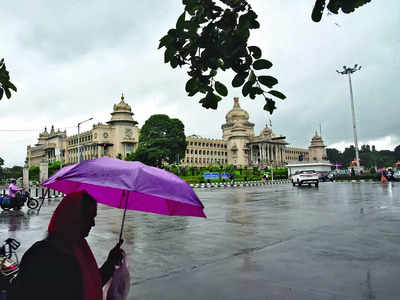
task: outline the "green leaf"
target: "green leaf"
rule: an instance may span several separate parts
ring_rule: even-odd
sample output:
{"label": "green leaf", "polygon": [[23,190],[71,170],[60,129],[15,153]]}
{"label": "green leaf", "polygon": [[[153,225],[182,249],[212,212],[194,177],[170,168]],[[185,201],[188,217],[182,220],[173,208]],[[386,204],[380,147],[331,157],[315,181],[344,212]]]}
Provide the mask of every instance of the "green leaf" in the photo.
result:
{"label": "green leaf", "polygon": [[253,71],[251,71],[250,74],[248,81],[252,82],[253,84],[256,80],[256,77]]}
{"label": "green leaf", "polygon": [[255,20],[256,21],[252,21],[251,24],[250,28],[252,29],[256,29],[260,28],[260,23],[259,22]]}
{"label": "green leaf", "polygon": [[322,16],[325,6],[325,0],[316,0],[312,13],[312,19],[314,22],[318,22],[321,20]]}
{"label": "green leaf", "polygon": [[164,57],[164,62],[167,63],[170,61],[175,54],[176,53],[176,49],[174,47],[170,46],[165,50]]}
{"label": "green leaf", "polygon": [[176,25],[176,29],[179,31],[183,31],[183,30],[185,26],[185,10],[180,16],[177,21]]}
{"label": "green leaf", "polygon": [[242,93],[245,98],[250,92],[252,85],[253,87],[254,82],[248,81],[244,84],[244,85],[242,89]]}
{"label": "green leaf", "polygon": [[253,68],[257,70],[266,69],[268,69],[272,67],[272,63],[269,61],[265,59],[258,59],[260,60],[256,60],[253,64]]}
{"label": "green leaf", "polygon": [[11,93],[7,87],[3,87],[5,93],[8,99],[11,97]]}
{"label": "green leaf", "polygon": [[271,88],[276,84],[278,83],[278,80],[275,78],[271,76],[259,76],[258,79],[259,82],[268,87]]}
{"label": "green leaf", "polygon": [[219,96],[211,92],[208,92],[205,98],[203,98],[198,102],[202,104],[202,106],[206,108],[217,109],[218,103],[222,98]]}
{"label": "green leaf", "polygon": [[178,60],[176,56],[173,56],[170,61],[170,64],[172,68],[176,68],[178,65]]}
{"label": "green leaf", "polygon": [[228,91],[225,85],[224,85],[218,81],[216,81],[215,84],[215,88],[219,95],[224,96],[224,97],[227,96],[228,92]]}
{"label": "green leaf", "polygon": [[271,113],[271,115],[276,108],[275,103],[275,101],[273,101],[273,100],[269,98],[265,98],[266,102],[266,104],[264,106],[264,110],[265,110]]}
{"label": "green leaf", "polygon": [[0,88],[0,100],[1,100],[3,96],[3,92],[4,93],[2,88]]}
{"label": "green leaf", "polygon": [[264,91],[260,88],[258,87],[253,87],[252,90],[253,93],[257,95],[259,95],[263,94]]}
{"label": "green leaf", "polygon": [[7,87],[15,91],[16,93],[17,91],[17,89],[14,84],[9,81],[8,81],[6,85],[9,86]]}
{"label": "green leaf", "polygon": [[185,86],[186,93],[187,91],[188,93],[193,89],[194,85],[194,80],[196,79],[192,78],[188,80]]}
{"label": "green leaf", "polygon": [[244,72],[246,73],[240,73],[236,75],[232,81],[232,86],[234,87],[238,87],[242,86],[245,81],[246,77],[247,79],[248,73],[249,72]]}
{"label": "green leaf", "polygon": [[260,48],[256,46],[249,46],[248,48],[252,55],[254,59],[258,59],[262,56],[262,52]]}
{"label": "green leaf", "polygon": [[160,40],[160,42],[158,48],[159,49],[167,45],[168,45],[170,38],[168,35],[163,36]]}
{"label": "green leaf", "polygon": [[282,100],[286,99],[286,96],[280,92],[275,90],[272,90],[268,91],[268,93]]}
{"label": "green leaf", "polygon": [[192,78],[188,80],[186,84],[185,89],[188,94],[189,97],[194,96],[198,91],[199,93],[199,82],[198,78]]}

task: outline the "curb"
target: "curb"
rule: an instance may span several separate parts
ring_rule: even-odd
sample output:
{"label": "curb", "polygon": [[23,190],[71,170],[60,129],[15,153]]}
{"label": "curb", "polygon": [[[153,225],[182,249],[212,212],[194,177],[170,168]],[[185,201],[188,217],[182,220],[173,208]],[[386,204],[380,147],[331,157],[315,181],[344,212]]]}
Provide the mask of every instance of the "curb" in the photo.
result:
{"label": "curb", "polygon": [[236,182],[232,185],[229,183],[209,183],[195,184],[191,184],[189,185],[193,188],[224,188],[245,187],[260,186],[267,185],[286,184],[290,183],[290,180],[276,180],[272,181],[269,181],[265,183],[261,181],[254,181],[240,182]]}

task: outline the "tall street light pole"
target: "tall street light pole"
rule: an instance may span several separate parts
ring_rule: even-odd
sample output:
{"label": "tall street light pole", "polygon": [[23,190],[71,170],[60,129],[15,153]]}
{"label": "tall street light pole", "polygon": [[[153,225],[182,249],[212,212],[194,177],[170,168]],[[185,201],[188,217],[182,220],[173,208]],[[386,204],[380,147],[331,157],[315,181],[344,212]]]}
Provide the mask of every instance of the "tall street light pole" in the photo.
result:
{"label": "tall street light pole", "polygon": [[361,67],[356,64],[355,64],[353,68],[349,68],[345,66],[343,66],[343,71],[339,71],[337,70],[336,69],[337,73],[344,75],[346,74],[348,75],[350,91],[350,96],[352,113],[353,131],[354,140],[356,157],[356,161],[358,174],[360,174],[360,165],[358,147],[357,135],[356,126],[355,114],[353,96],[352,85],[351,78],[351,74],[361,69]]}
{"label": "tall street light pole", "polygon": [[78,163],[80,163],[81,159],[80,143],[80,126],[81,124],[91,120],[93,119],[92,117],[84,121],[78,123],[77,127],[78,131]]}

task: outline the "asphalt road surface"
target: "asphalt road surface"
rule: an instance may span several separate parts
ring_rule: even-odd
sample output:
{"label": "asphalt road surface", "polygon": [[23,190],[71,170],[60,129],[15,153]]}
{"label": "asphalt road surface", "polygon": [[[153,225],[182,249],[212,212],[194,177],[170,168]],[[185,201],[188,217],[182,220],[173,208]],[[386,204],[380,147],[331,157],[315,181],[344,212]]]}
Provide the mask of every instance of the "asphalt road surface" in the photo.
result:
{"label": "asphalt road surface", "polygon": [[[127,212],[123,247],[127,252],[131,277],[130,299],[264,299],[298,299],[302,300],[349,299],[400,299],[400,183],[321,183],[319,187],[293,187],[289,184],[257,187],[198,189],[196,192],[205,206],[206,219],[183,217],[170,217],[131,211]],[[18,251],[20,255],[37,240],[44,238],[49,218],[60,200],[46,201],[39,215],[24,208],[22,212],[1,212],[0,217],[0,238],[14,237],[22,243]],[[100,265],[118,239],[122,210],[100,205],[95,227],[87,239]]]}

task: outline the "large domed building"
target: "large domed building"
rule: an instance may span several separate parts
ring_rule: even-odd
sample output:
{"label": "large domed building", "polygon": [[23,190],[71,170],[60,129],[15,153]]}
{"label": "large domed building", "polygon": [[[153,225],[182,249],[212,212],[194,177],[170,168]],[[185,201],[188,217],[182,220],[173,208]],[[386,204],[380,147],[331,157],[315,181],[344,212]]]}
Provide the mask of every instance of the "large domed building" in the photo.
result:
{"label": "large domed building", "polygon": [[285,136],[276,136],[267,124],[257,137],[254,132],[254,124],[249,121],[249,116],[248,112],[241,108],[239,102],[239,98],[234,98],[233,107],[225,116],[226,123],[221,126],[222,132],[222,139],[214,139],[204,138],[197,135],[187,136],[188,145],[185,158],[180,163],[184,165],[197,166],[217,165],[216,164],[224,165],[228,164],[245,167],[253,167],[264,168],[270,166],[278,167],[294,161],[298,161],[300,157],[304,161],[308,161],[311,156],[317,160],[325,159],[326,155],[326,151],[321,137],[314,138],[309,149],[304,148],[288,147]]}
{"label": "large domed building", "polygon": [[[130,105],[124,101],[124,97],[122,94],[120,102],[114,105],[111,114],[111,119],[106,124],[100,123],[94,124],[91,130],[80,133],[79,139],[82,155],[82,160],[98,158],[103,156],[124,158],[129,153],[134,151],[137,146],[140,131],[136,121],[133,118],[133,113]],[[46,159],[50,162],[60,161],[64,164],[78,163],[78,135],[67,136],[65,131],[59,131],[55,132],[52,125],[52,130],[49,134],[46,128],[39,136],[38,142],[34,147],[27,146],[27,162],[28,166],[39,165],[41,160]]]}
{"label": "large domed building", "polygon": [[[239,98],[234,98],[233,108],[225,115],[225,124],[221,125],[222,133],[222,139],[216,139],[206,138],[196,135],[187,136],[187,148],[185,157],[180,159],[180,164],[187,166],[230,165],[245,167],[253,167],[264,168],[269,166],[280,167],[297,160],[301,157],[303,161],[317,161],[326,159],[326,150],[321,137],[315,134],[308,149],[289,147],[284,136],[276,136],[270,127],[266,125],[257,137],[254,132],[254,124],[250,122],[248,112],[240,107]],[[122,94],[120,101],[114,105],[110,120],[105,123],[94,124],[91,130],[79,134],[79,142],[83,160],[96,158],[104,156],[125,158],[128,153],[133,152],[137,148],[140,130],[133,118],[134,113]],[[53,125],[49,133],[46,128],[39,136],[37,144],[27,147],[27,166],[38,165],[43,159],[50,162],[59,161],[68,164],[78,162],[78,135],[67,136],[66,131],[55,130]]]}

